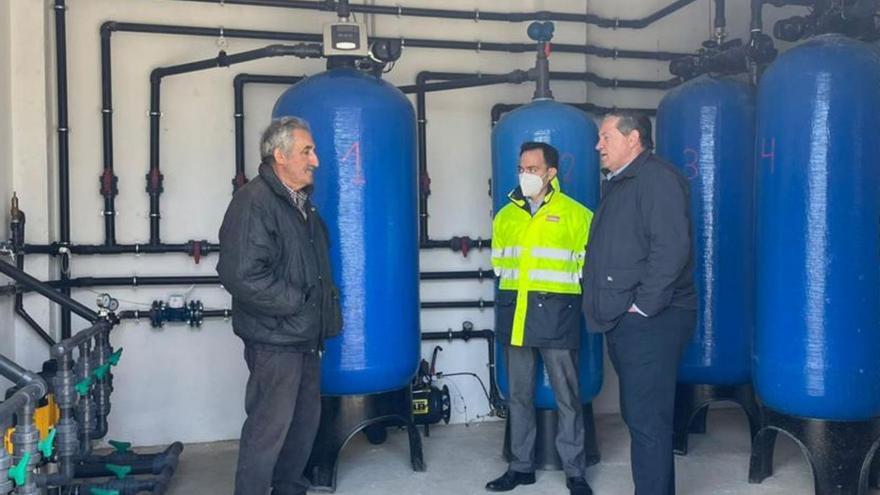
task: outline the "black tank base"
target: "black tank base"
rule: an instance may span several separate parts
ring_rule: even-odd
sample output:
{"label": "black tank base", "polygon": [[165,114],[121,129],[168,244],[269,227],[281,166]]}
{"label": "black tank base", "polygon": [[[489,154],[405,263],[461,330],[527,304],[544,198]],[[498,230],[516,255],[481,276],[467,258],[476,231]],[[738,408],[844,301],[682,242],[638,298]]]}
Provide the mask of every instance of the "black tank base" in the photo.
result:
{"label": "black tank base", "polygon": [[726,401],[735,403],[743,409],[747,416],[751,437],[753,439],[760,425],[760,410],[751,384],[726,385],[686,384],[678,383],[676,387],[674,419],[674,452],[678,455],[686,455],[688,450],[688,435],[692,433],[701,434],[706,433],[706,423],[709,405],[714,402]]}
{"label": "black tank base", "polygon": [[801,449],[810,464],[814,479],[815,495],[867,495],[869,482],[873,476],[871,472],[872,459],[880,443],[880,418],[864,421],[834,421],[804,418],[786,415],[765,407],[762,411],[763,415],[761,427],[753,439],[748,482],[755,484],[760,483],[773,473],[773,454],[777,435],[780,431],[792,438]]}
{"label": "black tank base", "polygon": [[386,424],[404,426],[408,431],[411,464],[414,471],[425,471],[422,451],[421,438],[412,418],[412,405],[411,390],[408,386],[399,390],[375,394],[351,396],[322,396],[322,408],[320,424],[312,451],[306,469],[306,475],[312,485],[312,489],[317,491],[334,492],[336,488],[337,465],[340,452],[351,438],[359,432],[372,425]]}
{"label": "black tank base", "polygon": [[[548,471],[558,471],[563,469],[562,462],[558,454],[555,443],[558,427],[558,416],[556,410],[538,409],[536,413],[535,466],[537,470]],[[583,404],[584,436],[585,458],[587,467],[594,465],[601,461],[596,439],[595,424],[592,403]],[[512,457],[510,449],[510,427],[509,415],[506,421],[503,451],[504,458],[509,462]]]}

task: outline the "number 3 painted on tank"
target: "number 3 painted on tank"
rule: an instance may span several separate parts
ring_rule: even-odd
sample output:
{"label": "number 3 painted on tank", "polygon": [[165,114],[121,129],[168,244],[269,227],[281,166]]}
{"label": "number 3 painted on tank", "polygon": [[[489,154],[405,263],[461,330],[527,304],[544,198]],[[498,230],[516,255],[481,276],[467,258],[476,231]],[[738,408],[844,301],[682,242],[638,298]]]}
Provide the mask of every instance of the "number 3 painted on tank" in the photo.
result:
{"label": "number 3 painted on tank", "polygon": [[698,165],[699,161],[699,152],[691,148],[685,148],[683,153],[685,157],[684,169],[687,171],[686,176],[688,180],[693,180],[699,176],[699,169]]}

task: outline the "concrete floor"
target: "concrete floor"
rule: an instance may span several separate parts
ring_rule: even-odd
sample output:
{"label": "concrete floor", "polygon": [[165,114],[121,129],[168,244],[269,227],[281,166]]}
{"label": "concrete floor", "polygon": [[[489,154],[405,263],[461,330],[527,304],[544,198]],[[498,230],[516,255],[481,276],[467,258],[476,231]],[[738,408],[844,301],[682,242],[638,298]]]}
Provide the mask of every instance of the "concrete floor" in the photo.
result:
{"label": "concrete floor", "polygon": [[[391,429],[387,443],[377,446],[370,445],[361,434],[344,449],[338,470],[337,495],[382,495],[395,494],[418,495],[485,495],[484,484],[504,472],[506,465],[500,454],[504,427],[502,422],[433,427],[429,438],[422,438],[427,471],[418,474],[410,470],[406,434]],[[740,495],[813,495],[813,484],[808,465],[793,441],[781,434],[777,440],[774,475],[758,486],[747,483],[749,452],[748,431],[744,414],[734,409],[713,409],[709,415],[708,434],[690,436],[689,455],[676,459],[677,495]],[[186,445],[169,495],[231,495],[237,451],[237,441]],[[602,462],[588,469],[587,478],[597,495],[627,495],[633,493],[629,467],[628,435],[618,415],[598,416],[596,425]],[[521,495],[567,494],[562,472],[539,472],[536,485],[517,488],[513,493]]]}

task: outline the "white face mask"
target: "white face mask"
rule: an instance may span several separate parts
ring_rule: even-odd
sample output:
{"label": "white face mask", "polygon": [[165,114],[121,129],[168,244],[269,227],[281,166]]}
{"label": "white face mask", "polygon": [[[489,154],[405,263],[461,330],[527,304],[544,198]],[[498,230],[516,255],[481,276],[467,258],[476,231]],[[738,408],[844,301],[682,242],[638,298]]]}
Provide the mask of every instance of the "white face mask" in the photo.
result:
{"label": "white face mask", "polygon": [[519,176],[519,185],[524,196],[529,197],[533,197],[540,193],[544,185],[543,178],[537,175],[528,173],[521,173]]}

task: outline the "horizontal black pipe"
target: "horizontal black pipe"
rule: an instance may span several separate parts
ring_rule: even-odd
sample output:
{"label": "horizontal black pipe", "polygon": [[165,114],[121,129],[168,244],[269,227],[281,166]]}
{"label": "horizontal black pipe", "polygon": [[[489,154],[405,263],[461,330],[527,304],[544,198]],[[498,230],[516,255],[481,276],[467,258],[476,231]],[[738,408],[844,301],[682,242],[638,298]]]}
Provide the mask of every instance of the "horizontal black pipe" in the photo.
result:
{"label": "horizontal black pipe", "polygon": [[434,239],[427,239],[420,242],[420,249],[451,249],[454,251],[461,251],[462,245],[467,244],[467,250],[474,249],[481,250],[491,248],[491,239],[483,239],[479,238],[475,239],[468,237],[455,237],[453,238],[444,240]]}
{"label": "horizontal black pipe", "polygon": [[481,299],[474,301],[439,301],[421,302],[420,305],[421,309],[442,309],[465,308],[480,308],[478,309],[490,308],[494,306],[494,301]]}
{"label": "horizontal black pipe", "polygon": [[99,315],[77,301],[65,295],[58,292],[51,287],[5,261],[0,261],[0,272],[14,280],[21,285],[37,292],[58,304],[63,308],[69,309],[88,321],[93,322],[98,321]]}
{"label": "horizontal black pipe", "polygon": [[[608,88],[644,89],[668,90],[682,83],[682,79],[678,77],[662,80],[637,80],[610,78],[604,77],[591,72],[550,71],[550,80],[589,82],[601,87]],[[427,84],[428,80],[446,80],[450,81],[463,79],[482,78],[492,78],[503,75],[495,74],[486,74],[451,72],[422,71],[418,74],[414,85],[398,87],[403,91],[417,90],[421,87],[433,88],[436,84]]]}
{"label": "horizontal black pipe", "polygon": [[[652,116],[656,115],[656,109],[648,108],[633,108],[611,107],[606,107],[588,103],[564,103],[589,113],[600,115],[604,115],[617,110],[629,110],[641,112],[647,115]],[[491,113],[492,125],[495,125],[500,119],[502,115],[524,105],[522,104],[513,104],[499,103],[492,106]]]}
{"label": "horizontal black pipe", "polygon": [[[309,42],[317,43],[323,41],[323,35],[319,34],[235,29],[226,29],[191,26],[130,23],[107,21],[101,28],[111,31],[216,37]],[[399,41],[406,47],[518,53],[531,52],[535,50],[535,43],[511,43],[403,38],[375,37],[369,41]],[[604,58],[626,58],[669,61],[687,54],[674,52],[631,50],[574,44],[553,44],[553,51],[559,53],[572,53],[593,55]]]}
{"label": "horizontal black pipe", "polygon": [[505,74],[500,74],[482,75],[474,74],[470,77],[451,80],[433,83],[426,83],[419,85],[402,86],[398,88],[405,93],[411,93],[419,91],[426,92],[432,92],[468,88],[487,86],[501,84],[520,84],[527,81],[534,80],[536,76],[533,71],[518,70]]}
{"label": "horizontal black pipe", "polygon": [[454,331],[450,329],[450,330],[443,332],[438,331],[428,332],[422,332],[421,335],[422,340],[462,340],[467,341],[471,339],[477,338],[494,339],[494,331],[490,329],[476,330],[467,331],[465,330]]}
{"label": "horizontal black pipe", "polygon": [[[67,282],[57,281],[44,282],[49,286],[55,288],[67,287],[72,288],[105,287],[171,286],[180,285],[221,285],[219,276],[144,276],[142,277],[84,277],[70,278]],[[487,279],[494,278],[494,271],[483,269],[471,271],[436,271],[420,272],[420,279],[428,281],[439,280]],[[11,290],[15,286],[11,286],[5,290]]]}
{"label": "horizontal black pipe", "polygon": [[[120,320],[125,320],[145,318],[150,318],[150,310],[125,310],[116,313],[116,317]],[[204,310],[200,315],[204,318],[229,318],[233,314],[232,309],[225,309]]]}
{"label": "horizontal black pipe", "polygon": [[[157,245],[141,244],[132,244],[126,245],[118,244],[113,246],[97,245],[72,245],[67,247],[71,254],[86,255],[133,254],[180,253],[192,255],[193,246],[190,242],[186,244],[161,244]],[[61,246],[57,243],[47,245],[25,244],[23,253],[32,254],[43,254],[58,255]],[[202,241],[194,241],[200,243],[199,254],[204,255],[219,251],[219,244]]]}
{"label": "horizontal black pipe", "polygon": [[450,271],[428,272],[420,272],[420,280],[448,280],[471,279],[476,279],[480,280],[485,279],[494,279],[494,272],[491,270],[481,270],[469,271]]}
{"label": "horizontal black pipe", "polygon": [[[349,5],[350,11],[358,13],[398,16],[406,16],[481,21],[518,22],[539,21],[550,21],[583,23],[605,28],[617,28],[642,29],[659,20],[692,3],[697,0],[676,0],[643,18],[633,19],[606,18],[592,14],[571,13],[548,11],[522,12],[515,13],[491,11],[438,9],[406,7],[399,4],[394,6],[372,5]],[[329,0],[306,1],[302,0],[177,0],[183,1],[224,4],[233,4],[251,6],[278,7],[332,12],[336,10],[336,2]]]}
{"label": "horizontal black pipe", "polygon": [[115,452],[105,455],[89,455],[80,459],[75,468],[76,477],[81,478],[109,477],[115,474],[107,469],[107,464],[123,465],[131,467],[130,475],[153,474],[158,475],[168,466],[174,471],[178,465],[179,457],[184,445],[180,442],[175,442],[162,452],[151,454],[140,454],[129,451],[125,452]]}

